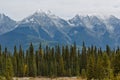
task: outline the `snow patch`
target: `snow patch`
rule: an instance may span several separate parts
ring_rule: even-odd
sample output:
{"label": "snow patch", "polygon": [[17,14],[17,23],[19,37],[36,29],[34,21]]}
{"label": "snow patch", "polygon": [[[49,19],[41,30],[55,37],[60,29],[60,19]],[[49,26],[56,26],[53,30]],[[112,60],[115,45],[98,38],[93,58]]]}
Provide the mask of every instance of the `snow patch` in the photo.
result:
{"label": "snow patch", "polygon": [[74,34],[77,34],[78,32],[79,31],[74,31]]}

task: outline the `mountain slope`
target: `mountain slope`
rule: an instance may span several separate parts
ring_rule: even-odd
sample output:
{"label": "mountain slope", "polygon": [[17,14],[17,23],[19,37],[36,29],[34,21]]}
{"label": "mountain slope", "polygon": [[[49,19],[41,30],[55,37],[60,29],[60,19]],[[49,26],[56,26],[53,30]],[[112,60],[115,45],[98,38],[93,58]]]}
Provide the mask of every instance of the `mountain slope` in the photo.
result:
{"label": "mountain slope", "polygon": [[[82,16],[76,15],[75,17],[69,20],[69,22],[75,26],[75,27],[72,28],[68,34],[69,35],[71,36],[72,40],[77,42],[77,44],[81,45],[83,41],[88,45],[94,45],[102,47],[106,47],[104,46],[108,44],[113,47],[114,47],[118,45],[120,45],[120,42],[117,40],[115,39],[119,36],[117,35],[120,29],[117,29],[120,27],[119,24],[120,23],[118,18],[117,18],[113,16],[112,15],[112,19],[110,15],[110,17],[105,19],[105,20],[99,17],[95,16]],[[116,32],[115,30],[117,30],[117,34]],[[116,34],[117,36],[117,37],[115,36]]]}
{"label": "mountain slope", "polygon": [[14,44],[18,45],[22,44],[24,46],[28,45],[31,42],[33,42],[37,44],[37,46],[40,42],[44,42],[50,44],[59,43],[64,44],[68,44],[66,43],[70,44],[70,38],[67,34],[67,32],[66,34],[63,27],[65,27],[63,26],[69,27],[68,22],[54,15],[48,14],[44,12],[35,12],[34,14],[29,16],[21,21],[17,24],[15,29],[7,33],[0,36],[1,37],[0,42],[2,45],[6,46],[8,42],[9,43],[11,44],[7,45],[10,47],[16,45]]}
{"label": "mountain slope", "polygon": [[15,21],[11,19],[7,16],[3,15],[5,14],[0,14],[0,35],[10,31],[14,29],[16,24],[16,21]]}
{"label": "mountain slope", "polygon": [[[106,44],[110,45],[111,47],[115,47],[120,45],[120,19],[116,18],[115,16],[111,16],[107,18],[104,19],[100,17],[96,16],[81,16],[77,15],[71,19],[67,20],[65,20],[49,12],[49,13],[38,11],[33,14],[25,18],[21,21],[15,25],[11,27],[9,26],[11,28],[9,29],[7,26],[3,27],[7,30],[8,29],[9,31],[4,32],[4,34],[0,35],[0,45],[1,43],[4,47],[7,46],[10,48],[11,48],[15,45],[19,46],[20,44],[26,49],[30,42],[32,42],[37,46],[38,46],[40,42],[51,46],[59,43],[59,44],[63,45],[67,44],[71,44],[75,42],[79,46],[81,46],[83,41],[85,42],[87,46],[94,45],[95,45],[98,47],[106,48],[105,47]],[[13,24],[15,21],[11,21],[8,17],[8,20],[4,20],[1,18],[2,21],[0,22],[4,21],[8,23],[5,24],[7,25]]]}

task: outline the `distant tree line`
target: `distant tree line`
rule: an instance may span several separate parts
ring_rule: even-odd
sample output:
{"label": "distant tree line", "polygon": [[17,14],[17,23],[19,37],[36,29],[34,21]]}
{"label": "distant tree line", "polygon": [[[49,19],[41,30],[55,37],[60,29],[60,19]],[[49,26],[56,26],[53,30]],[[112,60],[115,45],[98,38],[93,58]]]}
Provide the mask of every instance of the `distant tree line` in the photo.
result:
{"label": "distant tree line", "polygon": [[20,46],[18,50],[15,45],[14,50],[14,52],[12,53],[7,50],[7,48],[6,47],[4,51],[0,45],[0,79],[0,80],[4,80],[2,79],[3,77],[6,78],[8,80],[12,80],[12,77],[38,77],[42,76],[49,77],[59,77],[70,76],[68,77],[75,76],[80,76],[89,80],[93,79],[104,80],[105,79],[110,80],[108,79],[115,80],[120,80],[119,76],[120,72],[120,51],[119,46],[117,49],[113,50],[112,51],[108,45],[106,46],[106,50],[102,50],[101,48],[97,48],[96,46],[86,47],[83,41],[82,49],[79,49],[77,48],[75,42],[74,44],[70,46],[66,45],[67,46],[61,46],[57,45],[54,47],[52,47],[46,46],[44,49],[40,43],[38,50],[35,51],[32,42],[30,45],[28,50],[24,51],[23,50],[21,46]]}

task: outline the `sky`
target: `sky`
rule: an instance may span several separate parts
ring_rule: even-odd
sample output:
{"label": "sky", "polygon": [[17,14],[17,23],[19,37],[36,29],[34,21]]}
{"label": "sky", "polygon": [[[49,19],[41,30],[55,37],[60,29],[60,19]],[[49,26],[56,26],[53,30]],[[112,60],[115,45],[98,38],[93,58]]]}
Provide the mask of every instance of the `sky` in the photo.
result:
{"label": "sky", "polygon": [[112,15],[116,16],[120,18],[120,0],[0,0],[0,13],[4,13],[5,15],[9,16],[13,19],[18,21],[32,14],[39,9],[44,10],[42,11],[47,11],[49,10],[54,14],[60,17],[67,19],[71,18],[77,14],[82,15],[106,15],[104,16]]}

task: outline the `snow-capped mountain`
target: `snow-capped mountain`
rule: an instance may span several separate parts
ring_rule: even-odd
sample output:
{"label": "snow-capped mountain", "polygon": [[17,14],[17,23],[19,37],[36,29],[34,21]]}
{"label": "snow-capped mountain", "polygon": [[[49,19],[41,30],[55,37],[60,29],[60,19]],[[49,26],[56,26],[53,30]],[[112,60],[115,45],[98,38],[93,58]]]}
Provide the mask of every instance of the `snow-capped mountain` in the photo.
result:
{"label": "snow-capped mountain", "polygon": [[[2,44],[4,46],[12,47],[15,45],[22,45],[26,48],[29,44],[31,42],[32,42],[36,45],[38,45],[40,42],[44,44],[53,45],[57,43],[62,44],[71,44],[75,41],[78,46],[81,46],[82,42],[84,41],[88,46],[93,45],[104,48],[105,46],[105,45],[109,44],[112,47],[116,47],[114,46],[120,45],[120,19],[116,18],[115,16],[111,16],[107,18],[102,18],[98,16],[83,16],[77,15],[71,19],[67,20],[65,20],[53,14],[49,11],[49,12],[38,11],[18,22],[15,26],[15,21],[11,21],[11,19],[7,17],[9,19],[5,20],[1,18],[3,17],[0,17],[0,21],[1,19],[0,26],[3,20],[3,23],[5,21],[7,22],[5,27],[4,25],[4,27],[7,31],[7,29],[10,31],[3,32],[5,33],[0,36],[0,44]],[[12,29],[9,29],[7,28],[11,26],[6,26],[11,24],[10,23],[14,23],[14,25]],[[4,16],[6,17],[5,14]]]}
{"label": "snow-capped mountain", "polygon": [[82,16],[76,15],[76,16],[68,21],[72,24],[74,24],[74,26],[80,27],[81,26],[85,27],[89,33],[89,34],[95,36],[96,34],[98,38],[99,37],[105,33],[106,29],[106,25],[101,21],[104,21],[100,19],[96,16]]}
{"label": "snow-capped mountain", "polygon": [[72,25],[73,23],[75,27],[76,25],[77,27],[71,29],[72,32],[68,33],[71,34],[72,34],[72,39],[76,39],[74,41],[76,40],[81,42],[80,40],[84,41],[88,44],[90,45],[94,44],[100,46],[105,46],[107,44],[111,45],[113,48],[113,46],[117,46],[120,45],[119,37],[120,29],[119,30],[120,26],[120,19],[116,18],[115,16],[111,16],[107,18],[104,18],[104,19],[98,16],[80,16],[78,15],[76,16],[69,20],[69,21]]}
{"label": "snow-capped mountain", "polygon": [[[50,14],[43,12],[40,11],[39,13],[38,11],[36,12],[32,15],[22,20],[19,24],[15,30],[17,30],[19,27],[19,31],[20,30],[24,28],[27,28],[28,30],[27,31],[29,34],[29,29],[31,30],[32,30],[37,34],[33,35],[36,36],[41,39],[48,40],[52,40],[56,41],[65,42],[67,41],[68,44],[70,41],[69,35],[68,37],[67,35],[64,31],[64,28],[69,26],[67,22],[67,21],[64,20],[54,15],[49,13]],[[42,32],[44,33],[41,33]],[[62,38],[59,38],[60,37]]]}
{"label": "snow-capped mountain", "polygon": [[7,16],[3,15],[5,14],[0,14],[0,35],[10,31],[14,29],[16,24],[16,21],[15,21],[11,19]]}
{"label": "snow-capped mountain", "polygon": [[[31,42],[35,42],[36,44],[40,44],[39,43],[44,41],[46,44],[46,42],[53,43],[70,44],[71,42],[71,38],[66,34],[68,33],[64,32],[68,30],[64,30],[69,27],[70,27],[68,23],[68,22],[61,18],[49,13],[49,14],[45,12],[40,12],[42,11],[38,12],[38,11],[33,14],[25,18],[17,24],[15,29],[7,33],[0,36],[1,37],[0,42],[1,43],[3,43],[3,45],[8,45],[6,44],[11,43],[10,47],[11,46],[15,46],[13,45],[15,44],[20,45],[18,44],[27,45]],[[13,42],[14,44],[12,44]]]}

